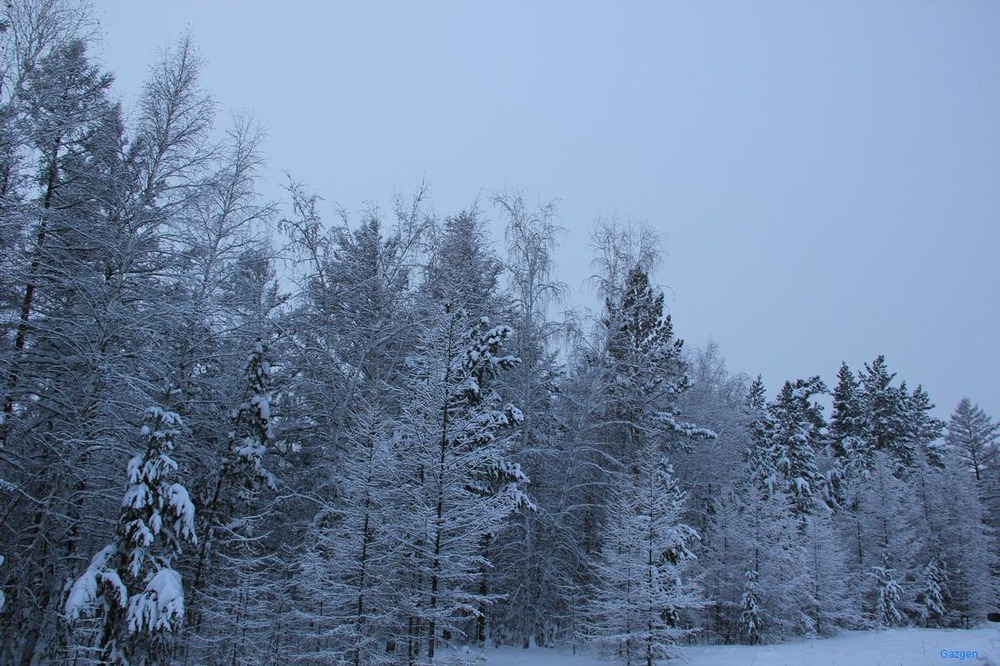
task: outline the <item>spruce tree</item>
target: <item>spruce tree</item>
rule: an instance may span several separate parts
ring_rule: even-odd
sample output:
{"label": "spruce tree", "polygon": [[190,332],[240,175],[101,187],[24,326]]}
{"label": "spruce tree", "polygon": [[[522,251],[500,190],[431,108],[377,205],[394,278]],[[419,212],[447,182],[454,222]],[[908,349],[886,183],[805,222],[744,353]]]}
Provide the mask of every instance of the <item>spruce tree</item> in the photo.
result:
{"label": "spruce tree", "polygon": [[745,400],[746,408],[750,415],[755,416],[761,412],[766,405],[766,390],[763,381],[762,375],[758,374],[749,387]]}
{"label": "spruce tree", "polygon": [[824,435],[825,423],[820,405],[811,400],[814,396],[827,390],[818,376],[805,380],[798,380],[794,383],[786,382],[776,399],[767,405],[766,409],[751,425],[752,444],[747,454],[755,479],[767,493],[782,492],[793,498],[798,516],[815,511],[823,497],[825,479],[818,469],[816,460]]}
{"label": "spruce tree", "polygon": [[170,481],[178,466],[170,456],[181,425],[178,415],[155,406],[147,409],[142,433],[146,439],[145,451],[131,459],[127,468],[128,488],[125,494],[114,540],[94,556],[88,568],[72,585],[65,606],[66,615],[72,621],[93,615],[98,620],[97,646],[102,663],[127,665],[133,663],[167,664],[170,635],[180,629],[184,614],[184,594],[181,576],[172,566],[174,558],[181,553],[182,542],[196,542],[194,530],[195,510],[185,486]]}
{"label": "spruce tree", "polygon": [[865,364],[864,369],[860,374],[861,398],[865,416],[865,450],[886,452],[895,462],[897,475],[917,464],[918,454],[911,434],[907,407],[910,398],[904,382],[897,386],[893,384],[896,374],[889,371],[884,356],[878,355],[871,364]]}
{"label": "spruce tree", "polygon": [[870,464],[870,451],[866,448],[865,431],[865,417],[859,382],[846,363],[842,363],[837,375],[838,381],[832,394],[833,404],[828,433],[829,446],[841,465],[851,470],[866,469]]}
{"label": "spruce tree", "polygon": [[905,402],[909,431],[909,437],[916,450],[918,461],[915,466],[919,466],[921,461],[925,461],[928,465],[940,469],[944,467],[944,448],[939,440],[945,429],[945,423],[931,414],[935,406],[930,400],[929,393],[919,384],[908,397]]}
{"label": "spruce tree", "polygon": [[748,645],[756,645],[762,642],[763,622],[760,611],[757,590],[757,572],[753,569],[748,569],[745,574],[745,582],[739,606],[740,611],[738,627],[742,641]]}

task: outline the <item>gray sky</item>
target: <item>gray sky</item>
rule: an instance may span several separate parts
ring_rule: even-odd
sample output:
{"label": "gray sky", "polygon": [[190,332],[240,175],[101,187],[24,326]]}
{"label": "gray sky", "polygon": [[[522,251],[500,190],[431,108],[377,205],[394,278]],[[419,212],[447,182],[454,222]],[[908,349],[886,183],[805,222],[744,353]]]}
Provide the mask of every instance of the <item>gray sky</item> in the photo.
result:
{"label": "gray sky", "polygon": [[583,283],[590,272],[588,234],[594,217],[613,214],[647,221],[665,236],[667,260],[655,278],[666,287],[676,332],[692,346],[717,339],[732,371],[762,372],[772,392],[786,379],[819,373],[831,384],[842,359],[856,369],[880,352],[911,387],[923,382],[945,417],[964,394],[1000,419],[1000,260],[1000,2],[687,2],[281,2],[178,0],[95,0],[105,39],[103,57],[127,103],[133,99],[158,51],[189,30],[207,62],[203,80],[226,113],[250,108],[266,129],[274,183],[285,169],[329,200],[356,211],[366,199],[388,203],[393,192],[412,192],[426,175],[437,214],[450,214],[503,185],[523,187],[532,198],[559,199],[560,222],[569,232],[557,255],[560,277],[577,290],[576,303],[597,307]]}

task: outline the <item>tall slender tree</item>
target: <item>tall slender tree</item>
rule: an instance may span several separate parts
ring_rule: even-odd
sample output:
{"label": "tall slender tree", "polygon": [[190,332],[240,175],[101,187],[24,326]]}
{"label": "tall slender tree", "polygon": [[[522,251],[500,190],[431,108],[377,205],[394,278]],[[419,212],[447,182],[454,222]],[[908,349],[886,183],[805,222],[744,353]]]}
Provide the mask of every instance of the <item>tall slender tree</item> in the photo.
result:
{"label": "tall slender tree", "polygon": [[480,615],[494,597],[481,591],[482,568],[489,565],[482,552],[482,536],[496,534],[510,513],[528,504],[522,488],[528,481],[517,464],[507,459],[513,428],[522,421],[521,411],[503,399],[496,389],[495,378],[518,365],[520,359],[501,352],[512,331],[504,326],[491,326],[485,317],[470,322],[464,311],[449,305],[429,324],[411,361],[410,380],[402,387],[407,395],[398,426],[398,450],[406,483],[400,484],[396,507],[405,507],[405,520],[396,528],[410,551],[408,568],[398,576],[408,595],[402,606],[409,614],[407,652],[418,659],[422,653],[432,661],[441,642],[465,633],[464,623]]}
{"label": "tall slender tree", "polygon": [[702,603],[696,586],[686,576],[687,565],[695,558],[690,548],[698,537],[697,532],[682,522],[684,496],[672,471],[655,442],[647,442],[640,453],[638,472],[628,471],[612,497],[600,556],[595,565],[596,581],[591,607],[590,631],[600,645],[625,665],[644,664],[651,666],[658,660],[675,656],[677,643],[692,631],[682,623],[682,614],[700,607]]}
{"label": "tall slender tree", "polygon": [[548,308],[559,301],[565,287],[554,280],[552,255],[560,229],[555,225],[555,204],[530,205],[517,190],[498,194],[492,200],[506,221],[505,238],[508,252],[504,270],[515,329],[510,346],[522,362],[502,379],[509,397],[521,408],[524,420],[513,443],[512,454],[532,481],[529,492],[536,509],[513,514],[507,526],[488,547],[493,565],[488,588],[504,596],[491,610],[488,630],[494,639],[528,645],[545,645],[570,633],[573,615],[570,587],[562,583],[574,577],[573,534],[561,519],[567,458],[559,440],[563,427],[559,410],[561,373],[555,346],[562,328],[548,319]]}
{"label": "tall slender tree", "polygon": [[954,410],[947,427],[946,443],[973,473],[977,482],[982,481],[986,470],[995,464],[1000,438],[1000,423],[995,423],[979,406],[974,404],[967,398],[963,397]]}

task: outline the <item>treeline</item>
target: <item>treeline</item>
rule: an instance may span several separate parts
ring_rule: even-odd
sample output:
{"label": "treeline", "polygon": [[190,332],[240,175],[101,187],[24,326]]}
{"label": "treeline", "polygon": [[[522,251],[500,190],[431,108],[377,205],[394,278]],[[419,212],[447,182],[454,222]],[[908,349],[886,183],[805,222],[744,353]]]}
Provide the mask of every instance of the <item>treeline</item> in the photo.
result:
{"label": "treeline", "polygon": [[[292,183],[284,209],[262,199],[260,133],[249,120],[215,131],[215,104],[199,84],[200,61],[182,40],[154,66],[131,117],[112,99],[112,77],[92,61],[85,14],[68,0],[12,0],[0,24],[0,557],[0,659],[3,663],[408,664],[463,660],[452,648],[468,644],[555,645],[590,641],[627,663],[651,663],[687,641],[761,643],[793,636],[897,625],[969,626],[997,603],[1000,464],[996,457],[997,425],[973,403],[963,400],[947,426],[933,417],[928,392],[897,380],[881,355],[855,371],[842,366],[831,392],[819,377],[791,380],[769,401],[761,381],[728,373],[717,348],[684,349],[651,276],[657,264],[658,239],[646,228],[600,223],[594,233],[596,284],[605,306],[592,325],[552,319],[564,290],[554,275],[555,209],[510,190],[441,220],[426,209],[423,191],[397,200],[387,215],[373,207],[335,221],[320,219],[317,195]],[[499,245],[484,231],[487,217],[504,221],[506,235]],[[816,397],[830,392],[834,403],[828,419]]]}

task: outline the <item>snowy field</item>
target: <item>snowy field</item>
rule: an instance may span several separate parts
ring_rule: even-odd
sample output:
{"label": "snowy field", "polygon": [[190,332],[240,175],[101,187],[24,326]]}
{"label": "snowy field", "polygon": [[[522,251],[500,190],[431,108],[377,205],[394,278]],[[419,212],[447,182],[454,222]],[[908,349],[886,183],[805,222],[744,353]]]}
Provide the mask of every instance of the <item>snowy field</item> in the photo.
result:
{"label": "snowy field", "polygon": [[[849,632],[832,639],[811,640],[764,646],[696,646],[685,648],[681,660],[662,663],[689,666],[914,666],[957,664],[979,666],[1000,666],[1000,629],[996,625],[972,630],[931,630],[910,628],[873,632]],[[501,648],[485,652],[487,666],[608,666],[608,662],[602,661],[589,652],[575,655],[571,653],[542,649]]]}

